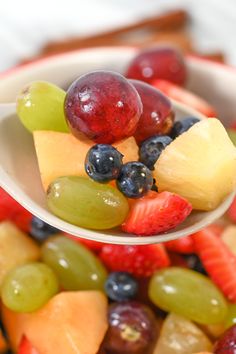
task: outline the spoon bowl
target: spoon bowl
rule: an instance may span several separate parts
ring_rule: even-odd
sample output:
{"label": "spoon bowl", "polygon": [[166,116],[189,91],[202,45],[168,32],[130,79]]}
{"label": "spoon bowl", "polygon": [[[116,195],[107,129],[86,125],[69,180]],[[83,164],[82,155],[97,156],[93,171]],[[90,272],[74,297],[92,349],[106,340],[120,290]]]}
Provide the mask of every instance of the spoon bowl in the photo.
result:
{"label": "spoon bowl", "polygon": [[[100,242],[119,244],[138,244],[140,245],[163,242],[179,238],[196,232],[211,223],[224,214],[232,202],[235,193],[230,194],[215,210],[208,212],[192,212],[190,216],[181,224],[176,228],[166,233],[152,236],[140,237],[135,236],[124,233],[119,229],[115,229],[103,231],[99,231],[84,229],[68,223],[58,218],[49,211],[46,205],[45,193],[42,187],[32,135],[24,128],[16,114],[16,110],[15,103],[0,103],[0,140],[1,144],[0,155],[0,186],[6,190],[9,194],[33,214],[49,224],[63,231],[76,236]],[[127,51],[125,59],[123,55],[119,65],[117,63],[117,56],[119,53],[108,49],[98,50],[82,51],[81,55],[77,55],[77,61],[70,66],[72,58],[67,54],[68,61],[63,60],[63,65],[59,65],[56,59],[51,59],[55,66],[50,66],[50,59],[43,72],[42,70],[43,62],[41,66],[41,75],[37,65],[35,70],[30,74],[32,67],[26,72],[29,74],[24,77],[25,82],[19,79],[15,81],[17,92],[26,82],[38,79],[51,81],[65,87],[74,79],[78,76],[88,71],[96,69],[111,69],[122,72],[124,66],[128,61],[135,54],[135,50]],[[176,115],[176,119],[180,120],[186,117],[194,116],[200,119],[206,119],[203,115],[189,107],[179,103],[172,101]],[[4,93],[0,81],[0,96],[2,101],[1,91],[5,95],[12,85],[8,80]],[[59,82],[54,80],[56,74],[62,73]],[[67,68],[68,75],[63,69]],[[5,100],[8,100],[9,94]],[[97,52],[96,56],[92,55]],[[14,76],[17,78],[18,73]]]}
{"label": "spoon bowl", "polygon": [[[194,212],[181,224],[175,229],[167,233],[146,237],[131,236],[118,229],[107,230],[103,232],[85,229],[76,226],[68,223],[58,218],[49,211],[46,205],[45,193],[42,187],[32,135],[24,128],[16,114],[14,103],[7,105],[0,105],[0,139],[1,143],[0,156],[0,185],[15,199],[33,214],[53,226],[65,232],[81,237],[101,242],[123,244],[147,244],[168,241],[193,233],[211,223],[225,212],[230,205],[233,199],[233,193],[225,199],[225,201],[214,210],[209,212]],[[176,113],[177,120],[193,115],[201,119],[206,119],[202,115],[183,105],[173,101],[174,109]]]}

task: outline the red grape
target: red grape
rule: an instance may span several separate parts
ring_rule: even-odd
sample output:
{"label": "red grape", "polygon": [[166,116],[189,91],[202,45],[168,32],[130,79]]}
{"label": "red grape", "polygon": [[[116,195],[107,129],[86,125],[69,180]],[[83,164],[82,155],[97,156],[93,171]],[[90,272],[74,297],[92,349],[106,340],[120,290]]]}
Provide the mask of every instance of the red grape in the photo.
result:
{"label": "red grape", "polygon": [[87,74],[77,79],[69,88],[65,99],[65,112],[68,123],[72,133],[81,139],[81,132],[97,143],[107,143],[109,144],[127,137],[132,136],[136,129],[142,110],[142,105],[141,100],[135,88],[121,75],[117,73],[108,71],[95,71]]}
{"label": "red grape", "polygon": [[140,80],[150,83],[155,79],[162,79],[173,82],[178,85],[184,85],[186,78],[186,68],[183,56],[177,49],[170,47],[161,46],[155,48],[147,49],[143,51],[133,59],[128,68],[126,74],[128,78]]}
{"label": "red grape", "polygon": [[235,354],[236,352],[236,325],[234,325],[228,329],[220,338],[217,342],[214,347],[213,353],[216,354]]}
{"label": "red grape", "polygon": [[151,353],[157,338],[158,332],[155,316],[150,308],[138,302],[126,302],[122,303],[114,303],[110,306],[108,315],[109,323],[109,328],[103,344],[104,349],[113,354],[146,354]]}
{"label": "red grape", "polygon": [[173,125],[174,118],[174,114],[172,110],[172,106],[170,100],[162,92],[150,85],[141,81],[135,80],[129,80],[134,86],[138,92],[140,96],[143,106],[143,112],[139,120],[134,136],[137,142],[140,143],[150,137],[157,134],[166,135],[171,129]]}

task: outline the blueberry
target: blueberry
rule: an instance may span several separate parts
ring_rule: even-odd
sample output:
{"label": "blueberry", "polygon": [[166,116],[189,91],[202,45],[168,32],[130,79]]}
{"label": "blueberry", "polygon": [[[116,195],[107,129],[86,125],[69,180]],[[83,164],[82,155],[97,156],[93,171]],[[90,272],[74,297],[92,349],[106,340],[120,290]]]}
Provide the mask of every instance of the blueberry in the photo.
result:
{"label": "blueberry", "polygon": [[132,275],[126,272],[113,272],[111,273],[110,273],[106,281],[105,286],[105,290],[107,294],[107,295],[111,300],[119,302],[126,301],[131,299],[134,298],[137,293],[138,289],[138,284],[136,280],[134,279]]}
{"label": "blueberry", "polygon": [[188,254],[190,255],[183,255],[184,258],[189,268],[198,272],[202,274],[207,275],[207,273],[204,268],[201,262],[201,261],[197,255],[193,254]]}
{"label": "blueberry", "polygon": [[172,140],[169,136],[163,135],[155,135],[151,137],[142,142],[142,143],[139,150],[139,161],[140,161],[146,165],[150,170],[154,170],[154,166],[161,153],[165,148],[168,145],[172,142]]}
{"label": "blueberry", "polygon": [[45,240],[50,236],[52,235],[61,232],[58,229],[48,224],[35,216],[32,217],[30,232],[31,236],[38,241],[41,242]]}
{"label": "blueberry", "polygon": [[141,197],[147,193],[151,188],[153,184],[153,178],[151,172],[143,163],[139,162],[128,162],[122,166],[119,176],[116,183],[118,188],[126,197],[131,198],[137,198]]}
{"label": "blueberry", "polygon": [[192,117],[188,117],[190,118],[185,118],[184,120],[175,122],[173,127],[170,133],[170,137],[171,135],[172,139],[174,139],[180,135],[185,132],[192,127],[192,126],[200,121],[198,118]]}
{"label": "blueberry", "polygon": [[85,161],[85,170],[89,177],[98,182],[104,183],[112,180],[117,178],[119,174],[122,165],[122,161],[123,155],[116,149],[112,146],[107,144],[97,144],[92,147],[88,152]]}

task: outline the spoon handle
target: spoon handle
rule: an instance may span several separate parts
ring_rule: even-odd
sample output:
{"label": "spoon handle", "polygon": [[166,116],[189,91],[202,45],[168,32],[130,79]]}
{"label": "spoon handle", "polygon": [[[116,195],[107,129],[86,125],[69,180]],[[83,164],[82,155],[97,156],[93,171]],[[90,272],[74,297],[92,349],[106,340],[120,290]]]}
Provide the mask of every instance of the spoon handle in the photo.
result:
{"label": "spoon handle", "polygon": [[15,113],[16,111],[16,104],[14,103],[1,103],[0,106],[0,120],[1,120],[7,116],[8,116]]}

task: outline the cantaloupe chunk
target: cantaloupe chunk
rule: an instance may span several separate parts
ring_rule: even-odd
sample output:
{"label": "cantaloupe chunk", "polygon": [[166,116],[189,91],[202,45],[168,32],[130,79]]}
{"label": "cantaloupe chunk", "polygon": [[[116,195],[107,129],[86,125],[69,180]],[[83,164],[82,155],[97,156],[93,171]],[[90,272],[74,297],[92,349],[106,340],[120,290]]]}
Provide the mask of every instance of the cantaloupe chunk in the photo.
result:
{"label": "cantaloupe chunk", "polygon": [[7,335],[11,349],[15,352],[17,352],[22,336],[24,332],[25,325],[26,321],[33,315],[30,313],[18,313],[13,311],[9,309],[4,305],[2,303],[1,313],[2,321],[4,325],[4,327],[7,333]]}
{"label": "cantaloupe chunk", "polygon": [[[71,134],[52,131],[35,131],[33,134],[36,151],[41,178],[44,189],[46,190],[51,182],[57,178],[63,176],[87,176],[84,167],[85,158],[88,151],[95,143],[89,140],[78,140]],[[133,137],[131,137],[112,145],[115,147],[124,155],[123,162],[134,161],[138,161],[138,147]]]}
{"label": "cantaloupe chunk", "polygon": [[9,222],[1,222],[0,225],[0,286],[5,276],[10,270],[16,266],[30,261],[34,261],[40,258],[40,249],[38,245],[27,235],[21,231],[13,224]]}
{"label": "cantaloupe chunk", "polygon": [[108,327],[107,314],[107,300],[104,294],[98,291],[79,291],[75,292],[62,292],[55,296],[42,308],[34,313],[26,314],[17,314],[3,307],[3,322],[12,343],[15,349],[19,344],[21,338],[24,334],[38,353],[49,354],[72,354],[76,353],[85,354],[96,354],[104,337]]}

